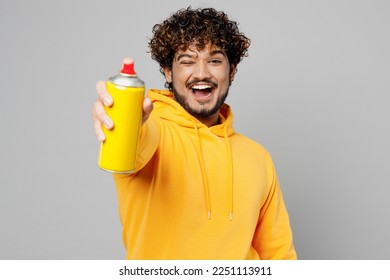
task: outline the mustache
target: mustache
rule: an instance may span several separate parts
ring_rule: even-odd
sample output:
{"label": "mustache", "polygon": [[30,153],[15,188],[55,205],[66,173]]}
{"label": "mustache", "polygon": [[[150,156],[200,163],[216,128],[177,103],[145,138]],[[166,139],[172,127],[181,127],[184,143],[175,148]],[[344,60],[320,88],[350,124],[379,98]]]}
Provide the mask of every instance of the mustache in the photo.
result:
{"label": "mustache", "polygon": [[193,79],[195,80],[192,80],[186,83],[186,87],[190,87],[194,85],[202,82],[203,83],[207,83],[205,84],[211,85],[211,86],[216,88],[218,85],[217,83],[209,79],[205,79],[201,80],[197,79]]}

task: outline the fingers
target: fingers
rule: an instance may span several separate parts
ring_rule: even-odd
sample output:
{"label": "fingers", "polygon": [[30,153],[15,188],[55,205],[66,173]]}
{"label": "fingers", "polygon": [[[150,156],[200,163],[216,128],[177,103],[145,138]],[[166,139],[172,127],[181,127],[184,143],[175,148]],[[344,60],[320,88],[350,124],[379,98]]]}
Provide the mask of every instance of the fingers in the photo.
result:
{"label": "fingers", "polygon": [[100,100],[104,105],[109,107],[112,106],[113,102],[113,100],[111,96],[108,92],[106,86],[106,82],[104,81],[99,81],[96,85],[96,90],[98,94]]}
{"label": "fingers", "polygon": [[150,114],[151,113],[153,109],[153,105],[152,101],[148,98],[145,98],[143,104],[143,114],[142,123],[145,123],[148,118],[149,118]]}
{"label": "fingers", "polygon": [[105,136],[102,127],[103,124],[107,129],[111,129],[115,126],[114,125],[113,121],[109,118],[105,111],[104,106],[100,100],[96,100],[93,106],[92,114],[93,116],[94,127],[96,136],[99,141],[104,142],[105,140]]}
{"label": "fingers", "polygon": [[95,133],[97,138],[100,142],[104,142],[106,138],[104,133],[102,129],[101,123],[98,121],[94,121],[94,125]]}
{"label": "fingers", "polygon": [[112,129],[114,126],[114,122],[110,119],[105,110],[104,106],[112,106],[113,102],[112,98],[107,91],[105,81],[101,81],[96,84],[96,88],[99,98],[95,102],[93,106],[92,113],[94,125],[94,128],[96,136],[99,141],[104,142],[105,140],[105,136],[102,127],[103,124],[106,129]]}

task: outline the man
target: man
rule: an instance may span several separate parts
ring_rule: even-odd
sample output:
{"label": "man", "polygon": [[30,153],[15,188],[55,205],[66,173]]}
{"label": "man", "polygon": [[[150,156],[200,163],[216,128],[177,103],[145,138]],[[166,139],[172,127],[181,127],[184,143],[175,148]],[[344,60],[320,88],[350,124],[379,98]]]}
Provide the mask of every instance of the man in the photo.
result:
{"label": "man", "polygon": [[[235,132],[232,125],[233,117],[230,107],[224,103],[240,61],[246,54],[251,41],[239,31],[236,22],[229,20],[226,14],[212,9],[194,9],[188,8],[177,12],[153,28],[153,36],[149,44],[152,56],[159,64],[169,90],[150,90],[143,106],[144,112],[136,170],[133,175],[113,174],[118,194],[120,218],[123,228],[123,239],[129,259],[296,259],[288,216],[271,157],[263,147],[246,137]],[[105,113],[104,106],[112,106],[112,100],[105,87],[105,83],[101,81],[96,85],[99,98],[95,103],[93,113],[97,138],[104,141],[101,125],[111,129],[114,124]]]}

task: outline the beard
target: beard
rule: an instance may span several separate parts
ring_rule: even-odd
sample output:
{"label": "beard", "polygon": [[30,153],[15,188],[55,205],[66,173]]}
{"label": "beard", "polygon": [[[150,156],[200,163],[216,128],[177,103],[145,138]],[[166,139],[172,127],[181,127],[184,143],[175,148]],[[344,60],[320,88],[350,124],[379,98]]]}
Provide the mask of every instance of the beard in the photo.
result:
{"label": "beard", "polygon": [[213,115],[219,111],[221,107],[224,103],[228,95],[229,88],[223,95],[222,95],[218,97],[217,101],[211,108],[207,108],[201,104],[200,108],[195,108],[188,103],[185,97],[178,93],[174,87],[173,88],[173,93],[176,101],[190,114],[196,118],[207,118]]}

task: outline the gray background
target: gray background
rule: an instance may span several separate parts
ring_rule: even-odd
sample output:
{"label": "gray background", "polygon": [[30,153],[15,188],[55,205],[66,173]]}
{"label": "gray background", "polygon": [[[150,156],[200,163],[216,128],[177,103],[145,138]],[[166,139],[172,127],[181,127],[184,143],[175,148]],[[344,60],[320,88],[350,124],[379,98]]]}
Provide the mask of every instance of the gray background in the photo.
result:
{"label": "gray background", "polygon": [[161,88],[164,82],[156,64],[147,52],[147,42],[153,26],[178,9],[190,5],[196,7],[208,5],[224,10],[240,23],[240,28],[252,41],[250,56],[241,63],[228,100],[234,108],[236,129],[263,144],[273,155],[293,227],[297,252],[301,259],[390,259],[390,208],[388,204],[390,192],[390,134],[389,129],[390,109],[390,2],[384,0],[346,1],[150,1],[10,1],[0,0],[0,77],[1,81],[0,118],[0,259],[122,259],[126,256],[122,244],[115,189],[111,176],[97,168],[98,142],[95,138],[91,118],[91,107],[96,98],[95,83],[117,72],[124,56],[136,58],[136,70],[150,88]]}

